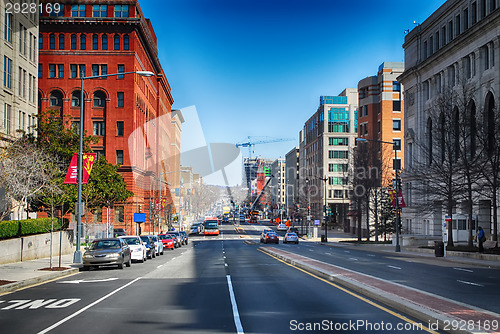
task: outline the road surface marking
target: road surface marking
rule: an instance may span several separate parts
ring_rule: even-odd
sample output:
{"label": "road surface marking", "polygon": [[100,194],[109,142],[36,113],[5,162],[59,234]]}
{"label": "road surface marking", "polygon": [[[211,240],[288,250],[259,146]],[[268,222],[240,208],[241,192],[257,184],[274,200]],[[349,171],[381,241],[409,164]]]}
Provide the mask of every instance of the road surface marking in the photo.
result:
{"label": "road surface marking", "polygon": [[159,268],[163,266],[164,265],[158,265],[157,268]]}
{"label": "road surface marking", "polygon": [[458,268],[454,267],[453,269],[457,270],[462,271],[473,273],[473,270],[466,269],[462,268]]}
{"label": "road surface marking", "polygon": [[351,258],[353,257],[349,258],[349,260],[358,261],[358,259],[356,258]]}
{"label": "road surface marking", "polygon": [[235,298],[233,289],[230,275],[226,275],[227,279],[230,296],[232,307],[234,320],[237,331],[238,334],[244,334],[243,328],[241,323],[239,314]]}
{"label": "road surface marking", "polygon": [[400,270],[403,268],[399,267],[390,265],[388,265],[389,268],[398,269],[396,270]]}
{"label": "road surface marking", "polygon": [[[285,264],[315,278],[324,282],[350,295],[371,305],[396,317],[402,320],[412,324],[420,324],[404,316],[389,309],[366,298],[339,285],[335,283],[329,281],[294,265],[286,262],[283,260],[275,256],[265,252],[259,249],[259,251]],[[422,329],[427,332],[434,334],[440,334],[434,331],[433,330],[422,325]]]}
{"label": "road surface marking", "polygon": [[344,252],[349,253],[351,252],[347,250],[343,250],[345,251]]}
{"label": "road surface marking", "polygon": [[57,282],[58,283],[68,283],[73,284],[86,283],[103,282],[113,281],[119,279],[117,278],[108,278],[107,279],[89,280],[80,279],[82,280],[65,281]]}
{"label": "road surface marking", "polygon": [[470,282],[459,280],[456,281],[461,283],[475,286],[484,287],[484,285],[479,284],[471,282]]}
{"label": "road surface marking", "polygon": [[37,334],[44,334],[48,332],[66,322],[76,316],[82,313],[88,309],[94,306],[113,295],[131,285],[137,281],[141,279],[141,277],[138,277],[132,281],[113,291],[92,303],[81,309],[77,311],[44,330],[41,331]]}
{"label": "road surface marking", "polygon": [[226,268],[228,265],[226,262],[225,264]]}
{"label": "road surface marking", "polygon": [[374,254],[368,254],[368,256],[372,257],[376,257],[375,256]]}
{"label": "road surface marking", "polygon": [[333,255],[329,252],[325,252],[325,255]]}

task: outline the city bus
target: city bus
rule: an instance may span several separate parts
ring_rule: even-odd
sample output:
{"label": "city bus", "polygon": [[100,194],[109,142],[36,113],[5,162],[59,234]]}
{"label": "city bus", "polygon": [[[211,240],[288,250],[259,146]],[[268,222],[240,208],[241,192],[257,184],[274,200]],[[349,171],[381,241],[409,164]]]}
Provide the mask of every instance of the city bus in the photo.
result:
{"label": "city bus", "polygon": [[204,235],[219,235],[219,222],[218,218],[214,217],[215,218],[206,218],[203,223],[204,229]]}

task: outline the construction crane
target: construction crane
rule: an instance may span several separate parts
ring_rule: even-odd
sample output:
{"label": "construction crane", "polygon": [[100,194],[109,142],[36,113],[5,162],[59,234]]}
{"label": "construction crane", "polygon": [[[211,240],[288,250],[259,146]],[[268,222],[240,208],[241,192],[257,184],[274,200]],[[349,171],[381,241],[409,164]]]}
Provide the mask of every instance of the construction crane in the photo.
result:
{"label": "construction crane", "polygon": [[236,144],[236,147],[248,147],[249,155],[248,157],[251,158],[253,152],[252,147],[258,144],[263,144],[279,142],[292,141],[296,139],[290,138],[273,138],[267,137],[270,139],[265,139],[257,140],[256,141],[257,137],[254,137],[248,136],[246,141],[241,142]]}

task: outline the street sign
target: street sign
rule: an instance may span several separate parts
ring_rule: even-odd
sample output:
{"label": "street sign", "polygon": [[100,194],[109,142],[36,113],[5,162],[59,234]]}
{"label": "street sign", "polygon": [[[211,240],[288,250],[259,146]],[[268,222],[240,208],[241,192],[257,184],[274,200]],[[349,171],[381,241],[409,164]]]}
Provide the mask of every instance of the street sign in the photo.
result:
{"label": "street sign", "polygon": [[140,223],[145,222],[145,213],[134,213],[134,222],[142,222]]}

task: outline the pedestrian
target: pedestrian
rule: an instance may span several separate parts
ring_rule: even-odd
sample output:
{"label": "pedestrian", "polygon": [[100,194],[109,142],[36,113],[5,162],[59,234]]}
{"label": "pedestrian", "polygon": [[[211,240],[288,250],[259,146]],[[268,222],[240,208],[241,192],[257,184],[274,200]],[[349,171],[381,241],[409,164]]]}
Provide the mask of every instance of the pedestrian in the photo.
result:
{"label": "pedestrian", "polygon": [[479,225],[478,230],[477,237],[479,248],[479,253],[483,253],[484,251],[483,244],[486,240],[485,234],[483,229]]}

